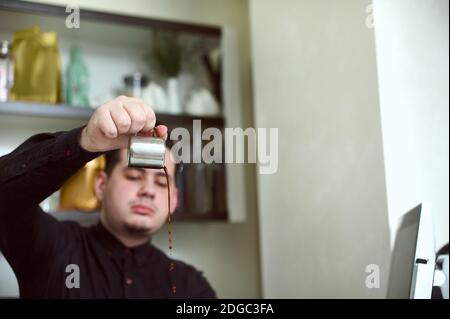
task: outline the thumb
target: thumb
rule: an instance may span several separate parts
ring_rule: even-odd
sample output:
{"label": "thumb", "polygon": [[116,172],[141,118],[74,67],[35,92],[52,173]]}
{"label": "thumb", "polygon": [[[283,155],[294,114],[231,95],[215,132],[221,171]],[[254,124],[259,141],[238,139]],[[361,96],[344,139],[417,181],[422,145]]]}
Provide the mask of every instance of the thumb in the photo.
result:
{"label": "thumb", "polygon": [[164,139],[165,140],[167,140],[168,136],[168,130],[167,126],[163,125],[159,125],[155,127],[156,135]]}
{"label": "thumb", "polygon": [[158,125],[153,129],[149,131],[145,132],[142,132],[142,131],[138,133],[139,136],[150,137],[159,137],[165,140],[168,138],[168,130],[167,126],[163,125]]}

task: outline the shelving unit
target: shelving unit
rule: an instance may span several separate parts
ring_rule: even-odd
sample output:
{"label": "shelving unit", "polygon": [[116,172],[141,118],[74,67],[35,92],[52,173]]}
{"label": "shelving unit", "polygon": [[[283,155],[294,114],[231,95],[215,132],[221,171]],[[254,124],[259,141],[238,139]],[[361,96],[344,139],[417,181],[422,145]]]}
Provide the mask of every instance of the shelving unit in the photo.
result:
{"label": "shelving unit", "polygon": [[[30,102],[18,101],[9,101],[7,102],[0,102],[0,115],[3,114],[19,116],[26,116],[52,118],[75,119],[84,119],[88,120],[95,110],[88,107],[75,107],[62,104],[51,104]],[[157,113],[158,121],[165,123],[171,126],[190,123],[194,120],[200,120],[207,125],[210,126],[222,128],[224,125],[224,117],[208,117],[204,116],[200,117],[195,117],[187,115],[177,115],[162,113]]]}
{"label": "shelving unit", "polygon": [[[80,14],[83,20],[83,29],[74,32],[63,28],[58,31],[58,35],[64,45],[73,40],[80,41],[84,39],[89,43],[96,45],[96,37],[100,37],[110,46],[114,46],[116,40],[121,42],[116,46],[135,46],[136,50],[144,48],[140,43],[147,36],[148,30],[168,30],[196,38],[204,39],[208,43],[220,43],[223,32],[221,27],[178,22],[114,14],[81,9]],[[9,102],[0,102],[0,115],[10,115],[21,118],[73,119],[86,120],[93,114],[94,108],[79,108],[61,104],[56,105],[23,101],[11,101]],[[2,13],[5,17],[10,13],[22,18],[31,24],[42,22],[50,30],[60,25],[67,15],[64,7],[23,1],[4,0],[0,2],[0,22]],[[225,209],[215,209],[205,212],[197,212],[187,209],[177,212],[173,219],[181,221],[224,221],[229,220],[229,204],[228,191],[232,190],[239,193],[239,188],[227,185],[230,178],[225,170],[225,164],[213,164],[214,170],[220,169],[224,173],[223,184],[220,188],[223,192],[219,197],[226,202],[218,206]],[[184,127],[191,131],[193,120],[201,120],[202,127],[214,127],[223,131],[227,120],[225,111],[222,116],[210,117],[205,116],[199,117],[161,113],[157,113],[157,120],[171,128]],[[62,219],[79,216],[85,217],[87,213],[73,212],[54,212],[55,217]],[[234,181],[242,187],[243,183],[234,175]],[[138,53],[126,57],[132,60]],[[237,97],[232,98],[237,108],[240,104],[235,102]],[[15,18],[6,23],[14,25]],[[134,35],[129,37],[123,37],[129,33]],[[97,49],[96,54],[104,52]],[[232,71],[237,75],[236,69]],[[225,104],[221,104],[222,110]],[[229,84],[231,79],[226,80]],[[71,38],[75,33],[76,37]],[[229,90],[228,94],[234,90]]]}
{"label": "shelving unit", "polygon": [[[60,221],[64,221],[75,220],[83,226],[90,226],[96,224],[100,219],[99,212],[96,211],[87,213],[83,212],[71,211],[64,211],[62,212],[50,212],[50,216],[51,215]],[[176,212],[172,217],[174,222],[202,222],[219,221],[223,221],[227,219],[227,212],[216,212],[213,214],[180,213],[180,214]]]}
{"label": "shelving unit", "polygon": [[89,108],[76,108],[65,105],[58,105],[41,103],[27,102],[16,102],[11,101],[7,102],[0,102],[0,115],[3,114],[21,116],[43,117],[48,118],[78,119],[88,119],[92,114],[94,110]]}

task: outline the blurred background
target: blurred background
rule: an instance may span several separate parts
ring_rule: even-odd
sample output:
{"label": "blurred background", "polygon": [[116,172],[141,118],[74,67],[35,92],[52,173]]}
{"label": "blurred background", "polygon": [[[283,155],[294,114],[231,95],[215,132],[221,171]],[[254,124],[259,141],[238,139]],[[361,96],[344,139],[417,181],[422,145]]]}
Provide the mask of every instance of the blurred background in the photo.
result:
{"label": "blurred background", "polygon": [[[204,273],[221,298],[387,298],[391,259],[401,217],[418,204],[423,204],[422,214],[431,220],[432,245],[436,251],[449,242],[449,187],[448,0],[442,0],[182,0],[77,0],[68,7],[66,1],[12,1],[0,0],[0,40],[2,44],[0,82],[0,155],[5,155],[34,133],[67,130],[84,125],[96,107],[120,94],[140,97],[155,107],[157,117],[171,128],[184,127],[193,132],[192,119],[202,119],[202,128],[278,128],[278,170],[273,175],[258,174],[258,164],[187,164],[177,179],[181,198],[174,225],[174,256],[193,265]],[[74,219],[86,225],[96,222],[98,205],[85,193],[75,196],[77,185],[71,182],[40,205],[58,219]],[[18,288],[14,273],[0,253],[0,297],[18,297]],[[370,264],[379,268],[379,286],[367,286]],[[160,231],[151,241],[167,252],[166,231]],[[96,163],[79,174],[88,174],[102,166]],[[77,5],[81,10],[79,22],[74,14]]]}

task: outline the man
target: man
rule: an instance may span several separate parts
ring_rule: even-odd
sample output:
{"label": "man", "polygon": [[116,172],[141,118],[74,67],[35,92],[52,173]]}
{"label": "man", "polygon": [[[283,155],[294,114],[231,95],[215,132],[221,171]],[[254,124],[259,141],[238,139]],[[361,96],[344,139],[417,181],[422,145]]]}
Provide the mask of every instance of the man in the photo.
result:
{"label": "man", "polygon": [[[156,120],[154,112],[140,100],[121,96],[103,105],[96,110],[86,126],[66,132],[39,134],[30,138],[11,153],[0,158],[0,249],[12,267],[18,280],[21,297],[30,298],[216,298],[215,293],[201,273],[185,263],[172,260],[149,243],[149,238],[162,227],[168,215],[167,191],[168,187],[163,170],[128,168],[126,158],[126,148],[130,134],[154,135],[167,139],[167,127],[160,125],[155,127]],[[60,188],[65,181],[86,163],[107,151],[107,163],[105,171],[100,173],[96,180],[95,191],[102,204],[99,224],[93,227],[85,228],[74,222],[59,222],[41,210],[38,203]],[[165,162],[170,176],[171,202],[171,211],[175,211],[177,200],[174,178],[175,164],[167,151]]]}

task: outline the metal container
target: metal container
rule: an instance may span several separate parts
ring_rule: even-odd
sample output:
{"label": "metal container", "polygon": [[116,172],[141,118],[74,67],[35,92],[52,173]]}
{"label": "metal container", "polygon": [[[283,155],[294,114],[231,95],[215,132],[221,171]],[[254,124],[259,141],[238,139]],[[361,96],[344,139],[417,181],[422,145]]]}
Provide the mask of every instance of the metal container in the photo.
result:
{"label": "metal container", "polygon": [[159,169],[164,168],[165,160],[165,154],[166,148],[164,139],[160,138],[152,137],[135,136],[131,136],[129,141],[128,154],[128,167],[148,168]]}

